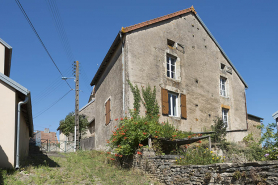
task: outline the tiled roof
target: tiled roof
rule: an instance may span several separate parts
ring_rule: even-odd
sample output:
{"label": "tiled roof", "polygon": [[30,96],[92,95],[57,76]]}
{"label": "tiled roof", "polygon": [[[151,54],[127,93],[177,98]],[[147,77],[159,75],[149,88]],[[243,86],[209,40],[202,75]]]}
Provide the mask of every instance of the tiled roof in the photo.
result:
{"label": "tiled roof", "polygon": [[260,117],[250,114],[247,115],[250,116],[257,118],[261,120],[263,120],[265,119]]}
{"label": "tiled roof", "polygon": [[195,13],[196,15],[196,12],[193,6],[191,7],[190,8],[175,12],[176,13],[173,13],[163,16],[147,21],[137,24],[124,28],[121,29],[122,32],[125,33],[141,28],[147,26],[169,19],[186,13],[191,12]]}

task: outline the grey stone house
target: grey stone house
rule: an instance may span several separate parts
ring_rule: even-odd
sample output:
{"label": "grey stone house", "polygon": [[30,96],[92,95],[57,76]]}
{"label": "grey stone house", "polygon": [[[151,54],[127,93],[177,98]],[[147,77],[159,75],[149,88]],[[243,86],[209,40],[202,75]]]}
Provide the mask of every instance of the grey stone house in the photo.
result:
{"label": "grey stone house", "polygon": [[[201,132],[210,131],[215,119],[220,116],[228,125],[228,132],[227,139],[236,142],[241,141],[248,133],[247,110],[246,103],[245,90],[248,86],[238,72],[223,50],[212,35],[193,7],[186,9],[141,23],[121,29],[111,46],[93,79],[90,85],[95,87],[90,98],[89,103],[94,97],[94,101],[89,107],[94,110],[90,112],[90,117],[94,117],[95,147],[101,150],[106,148],[106,140],[110,138],[114,126],[120,123],[114,119],[128,115],[128,111],[133,108],[133,95],[127,82],[129,80],[140,87],[149,84],[151,87],[156,86],[158,103],[160,107],[160,121],[168,121],[181,130],[196,132]],[[142,107],[141,114],[145,113]]]}

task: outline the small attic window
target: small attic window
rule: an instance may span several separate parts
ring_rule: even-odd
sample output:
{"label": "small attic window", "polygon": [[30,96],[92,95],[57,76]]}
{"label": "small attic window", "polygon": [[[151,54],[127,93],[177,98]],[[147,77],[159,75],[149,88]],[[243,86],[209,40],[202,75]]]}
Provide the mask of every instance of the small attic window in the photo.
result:
{"label": "small attic window", "polygon": [[167,39],[167,45],[172,48],[176,47],[175,46],[175,42],[171,40]]}
{"label": "small attic window", "polygon": [[221,63],[221,69],[222,71],[225,67],[225,64]]}

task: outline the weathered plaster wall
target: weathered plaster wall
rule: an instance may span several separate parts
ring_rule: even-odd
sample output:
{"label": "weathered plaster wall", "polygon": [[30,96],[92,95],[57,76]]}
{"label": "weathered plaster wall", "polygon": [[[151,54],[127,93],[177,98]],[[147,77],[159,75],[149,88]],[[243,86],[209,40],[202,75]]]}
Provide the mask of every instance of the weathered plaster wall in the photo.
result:
{"label": "weathered plaster wall", "polygon": [[261,138],[261,130],[256,127],[262,124],[261,123],[261,122],[259,118],[254,117],[250,115],[248,115],[248,121],[247,119],[248,125],[248,134],[252,134],[251,133],[253,134],[253,138],[257,141],[259,141]]}
{"label": "weathered plaster wall", "polygon": [[[187,119],[182,119],[178,117],[161,116],[159,121],[168,121],[177,127],[182,130],[197,132],[210,130],[212,124],[216,117],[221,117],[222,105],[229,106],[229,125],[228,130],[247,129],[246,119],[245,98],[245,86],[233,69],[231,74],[220,69],[221,62],[227,66],[231,67],[219,49],[192,13],[180,17],[175,18],[143,28],[128,34],[126,38],[127,61],[127,78],[134,84],[141,86],[145,86],[148,84],[157,88],[157,96],[158,104],[161,105],[161,87],[177,93],[187,94]],[[170,54],[176,57],[180,63],[176,70],[181,74],[177,80],[171,79],[166,76],[166,54]],[[229,89],[228,97],[220,97],[220,76],[227,78]],[[177,43],[184,45],[184,53],[175,49],[172,49],[167,46],[167,39],[173,40]],[[237,135],[236,133],[229,133],[227,137],[231,141],[240,141],[248,132]],[[127,99],[129,108],[133,108],[133,96],[129,89]],[[144,112],[142,108],[141,113]]]}
{"label": "weathered plaster wall", "polygon": [[85,115],[88,121],[91,122],[91,123],[86,131],[87,132],[80,137],[84,138],[87,138],[95,135],[95,121],[93,121],[95,118],[95,104],[94,102],[90,102],[86,107],[79,112],[80,115]]}
{"label": "weathered plaster wall", "polygon": [[0,102],[0,129],[0,167],[9,168],[10,168],[14,167],[15,163],[15,143],[16,145],[15,138],[16,140],[15,134],[16,130],[15,126],[16,120],[16,94],[15,90],[11,88],[5,84],[1,81],[0,82],[0,95],[1,93]]}
{"label": "weathered plaster wall", "polygon": [[4,69],[5,65],[4,67],[5,63],[5,48],[1,43],[0,46],[0,72],[4,74]]}
{"label": "weathered plaster wall", "polygon": [[[109,64],[106,69],[96,86],[95,103],[94,101],[95,107],[95,138],[96,149],[101,150],[106,149],[107,141],[110,137],[115,125],[119,124],[114,118],[119,118],[123,115],[122,106],[123,108],[123,103],[122,95],[123,97],[122,68],[121,46],[119,46],[111,59]],[[107,126],[105,123],[105,103],[110,97],[111,103],[111,121]]]}

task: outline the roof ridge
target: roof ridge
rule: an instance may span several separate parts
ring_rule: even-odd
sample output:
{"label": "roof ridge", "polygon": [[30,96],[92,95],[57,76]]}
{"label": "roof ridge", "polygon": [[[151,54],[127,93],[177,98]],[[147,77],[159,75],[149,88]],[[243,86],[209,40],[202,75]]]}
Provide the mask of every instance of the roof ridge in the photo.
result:
{"label": "roof ridge", "polygon": [[156,18],[140,23],[123,28],[122,26],[121,32],[126,33],[143,27],[151,25],[155,23],[156,23],[172,18],[189,12],[193,12],[193,13],[197,14],[197,13],[194,8],[193,5],[189,8],[185,9],[169,14]]}
{"label": "roof ridge", "polygon": [[1,43],[6,47],[9,49],[12,49],[12,47],[6,42],[2,39],[0,37],[0,43]]}

